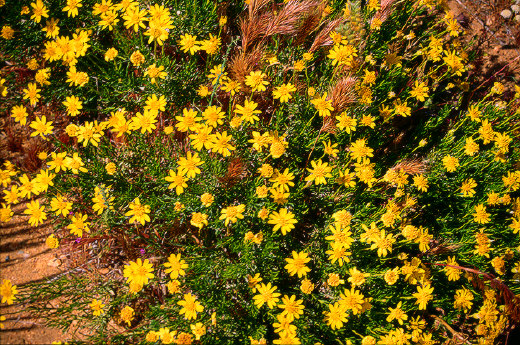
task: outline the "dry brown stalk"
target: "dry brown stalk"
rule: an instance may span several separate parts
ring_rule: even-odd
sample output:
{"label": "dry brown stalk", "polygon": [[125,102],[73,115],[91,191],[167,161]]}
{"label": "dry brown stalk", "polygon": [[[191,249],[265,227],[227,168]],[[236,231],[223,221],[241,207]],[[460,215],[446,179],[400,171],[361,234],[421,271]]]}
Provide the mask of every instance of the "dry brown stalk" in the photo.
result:
{"label": "dry brown stalk", "polygon": [[332,101],[332,105],[335,113],[340,113],[344,111],[348,106],[356,101],[356,93],[354,87],[356,83],[356,78],[352,77],[344,77],[339,80],[329,91],[328,98]]}
{"label": "dry brown stalk", "polygon": [[270,0],[251,0],[248,7],[248,13],[250,18],[256,16],[262,8],[270,2],[272,1]]}
{"label": "dry brown stalk", "polygon": [[462,334],[454,330],[446,321],[435,315],[429,315],[433,318],[440,323],[451,333],[452,337],[452,344],[471,344]]}
{"label": "dry brown stalk", "polygon": [[392,6],[395,1],[396,0],[382,0],[380,10],[377,11],[372,19],[372,22],[374,19],[378,19],[382,22],[386,21],[390,15],[392,11]]}
{"label": "dry brown stalk", "polygon": [[247,173],[247,168],[245,162],[241,159],[237,157],[237,158],[232,159],[229,163],[226,174],[218,179],[220,182],[228,187],[232,186],[242,179],[246,177]]}
{"label": "dry brown stalk", "polygon": [[337,128],[336,127],[334,118],[332,116],[328,116],[323,118],[323,122],[321,130],[323,132],[334,134],[337,132]]}
{"label": "dry brown stalk", "polygon": [[[251,45],[252,47],[254,43],[260,41],[263,37],[266,31],[270,21],[272,20],[273,14],[268,12],[253,16],[250,16],[246,18],[241,18],[239,21],[242,39],[242,50],[246,53]],[[261,44],[259,43],[257,46]]]}
{"label": "dry brown stalk", "polygon": [[231,59],[230,66],[230,74],[232,79],[240,83],[244,82],[246,76],[252,71],[256,69],[259,69],[259,65],[264,54],[263,46],[257,46],[247,54],[243,49]]}
{"label": "dry brown stalk", "polygon": [[330,33],[335,30],[335,29],[346,20],[343,18],[338,18],[331,21],[326,21],[321,31],[317,35],[310,49],[309,50],[311,53],[316,51],[319,47],[325,46],[332,45],[334,40],[330,37]]}
{"label": "dry brown stalk", "polygon": [[[452,265],[440,263],[432,263],[433,265],[440,266],[451,267],[457,269],[463,270],[469,273],[474,277],[480,278],[481,275],[483,279],[489,281],[492,289],[497,290],[504,303],[506,308],[506,312],[511,318],[515,323],[520,323],[520,298],[515,295],[509,288],[506,284],[492,274],[469,268],[456,265]],[[478,284],[478,287],[482,288],[482,284]]]}
{"label": "dry brown stalk", "polygon": [[415,175],[424,173],[426,170],[426,162],[419,159],[414,159],[412,160],[405,160],[400,162],[390,169],[398,170],[402,170],[406,173],[411,175]]}
{"label": "dry brown stalk", "polygon": [[280,34],[292,36],[296,35],[303,18],[314,8],[320,4],[316,1],[312,0],[297,1],[293,0],[285,4],[285,5],[270,21],[264,35],[266,37],[276,34]]}
{"label": "dry brown stalk", "polygon": [[297,39],[294,45],[300,45],[308,36],[311,33],[318,29],[320,23],[323,15],[323,12],[326,7],[326,2],[320,2],[319,4],[309,11],[305,17],[304,17],[296,35]]}

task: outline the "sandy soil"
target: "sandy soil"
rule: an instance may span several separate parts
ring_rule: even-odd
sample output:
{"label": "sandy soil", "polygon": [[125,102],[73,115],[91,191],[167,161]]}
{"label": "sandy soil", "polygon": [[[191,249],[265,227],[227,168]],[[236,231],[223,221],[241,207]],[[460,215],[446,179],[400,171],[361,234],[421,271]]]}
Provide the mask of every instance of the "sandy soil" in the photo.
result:
{"label": "sandy soil", "polygon": [[[52,230],[47,224],[36,227],[30,227],[27,223],[28,216],[24,215],[25,205],[20,203],[12,209],[15,214],[9,223],[0,224],[0,280],[9,279],[19,288],[29,283],[51,278],[59,274],[63,271],[57,256],[56,250],[52,251],[45,244],[45,240]],[[33,318],[24,311],[25,306],[16,303],[7,307],[5,303],[0,306],[0,315],[5,315],[7,320],[3,322],[5,328],[0,331],[0,344],[49,344],[55,341],[63,341],[65,337],[59,330],[46,328],[39,320]]]}

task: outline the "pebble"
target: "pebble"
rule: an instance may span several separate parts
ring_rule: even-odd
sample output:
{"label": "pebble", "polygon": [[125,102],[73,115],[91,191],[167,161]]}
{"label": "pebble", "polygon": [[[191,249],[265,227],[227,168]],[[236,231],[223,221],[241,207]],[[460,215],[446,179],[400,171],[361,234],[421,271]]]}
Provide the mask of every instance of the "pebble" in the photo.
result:
{"label": "pebble", "polygon": [[507,9],[503,10],[500,14],[504,19],[508,19],[511,18],[512,14],[512,12],[510,10]]}

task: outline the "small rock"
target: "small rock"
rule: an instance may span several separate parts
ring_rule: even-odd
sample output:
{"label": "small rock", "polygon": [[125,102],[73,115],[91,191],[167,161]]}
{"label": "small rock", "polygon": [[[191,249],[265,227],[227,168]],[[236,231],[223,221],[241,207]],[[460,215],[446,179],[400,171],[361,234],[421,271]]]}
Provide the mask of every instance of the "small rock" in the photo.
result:
{"label": "small rock", "polygon": [[520,23],[520,14],[515,16],[515,21],[519,23]]}
{"label": "small rock", "polygon": [[507,9],[503,10],[500,14],[504,19],[508,19],[511,18],[512,14],[512,12],[510,10]]}
{"label": "small rock", "polygon": [[109,269],[107,268],[101,268],[103,269],[99,269],[98,272],[103,275],[106,275],[109,271]]}
{"label": "small rock", "polygon": [[61,260],[57,259],[58,258],[54,258],[50,260],[49,261],[47,264],[48,266],[55,267],[59,267],[61,264]]}
{"label": "small rock", "polygon": [[517,4],[511,6],[511,10],[516,14],[518,14],[520,11],[520,5],[515,5]]}

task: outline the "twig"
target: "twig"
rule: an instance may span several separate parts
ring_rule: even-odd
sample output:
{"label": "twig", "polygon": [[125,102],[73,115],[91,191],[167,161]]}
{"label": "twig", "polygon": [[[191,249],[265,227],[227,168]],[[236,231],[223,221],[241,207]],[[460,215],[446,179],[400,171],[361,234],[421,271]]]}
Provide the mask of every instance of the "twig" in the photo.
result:
{"label": "twig", "polygon": [[433,318],[438,321],[451,333],[453,338],[466,344],[471,344],[467,339],[458,332],[453,329],[446,321],[435,315],[429,315]]}

